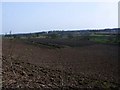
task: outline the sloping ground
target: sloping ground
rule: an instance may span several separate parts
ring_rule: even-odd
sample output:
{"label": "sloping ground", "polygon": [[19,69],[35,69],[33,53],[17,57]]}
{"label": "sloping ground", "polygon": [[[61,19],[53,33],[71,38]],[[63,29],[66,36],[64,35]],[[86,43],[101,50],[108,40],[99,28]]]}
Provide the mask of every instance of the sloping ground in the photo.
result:
{"label": "sloping ground", "polygon": [[0,36],[0,90],[1,90],[2,86],[2,38]]}
{"label": "sloping ground", "polygon": [[68,88],[68,90],[71,88],[83,88],[81,87],[88,88],[92,87],[105,88],[111,88],[120,87],[118,83],[119,79],[118,70],[119,72],[118,63],[118,46],[104,45],[100,44],[90,45],[79,47],[68,47],[57,49],[59,48],[47,48],[45,45],[39,46],[23,43],[25,42],[17,40],[16,41],[12,40],[3,40],[3,46],[2,44],[3,53],[2,53],[4,57],[3,58],[3,87],[9,88],[13,87],[34,88],[63,88]]}
{"label": "sloping ground", "polygon": [[101,81],[96,79],[89,78],[79,74],[79,75],[69,72],[67,72],[55,69],[50,69],[42,67],[37,66],[29,63],[18,60],[16,60],[10,57],[9,58],[3,57],[2,56],[3,66],[3,72],[2,70],[3,78],[3,89],[18,88],[25,88],[23,89],[31,88],[38,89],[36,88],[45,89],[63,89],[61,90],[65,89],[69,90],[73,89],[88,88],[94,88],[98,89],[105,88],[111,89],[120,87],[119,86],[119,85],[114,83],[105,81]]}

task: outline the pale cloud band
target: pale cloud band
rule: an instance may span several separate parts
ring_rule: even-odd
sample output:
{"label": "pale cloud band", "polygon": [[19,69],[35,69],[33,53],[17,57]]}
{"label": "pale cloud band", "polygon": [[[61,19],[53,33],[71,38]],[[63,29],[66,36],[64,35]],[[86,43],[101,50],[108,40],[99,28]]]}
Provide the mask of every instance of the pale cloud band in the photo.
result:
{"label": "pale cloud band", "polygon": [[118,4],[118,26],[120,29],[120,1]]}
{"label": "pale cloud band", "polygon": [[117,2],[118,4],[119,0],[1,0],[1,2]]}
{"label": "pale cloud band", "polygon": [[[19,31],[16,31],[19,32],[25,31],[24,29],[33,31],[35,29],[36,31],[41,30],[50,30],[46,27],[52,27],[50,29],[67,29],[65,28],[71,27],[70,29],[75,29],[79,27],[79,29],[84,29],[88,28],[90,29],[99,28],[103,28],[110,27],[108,28],[116,27],[120,27],[118,22],[120,21],[119,19],[118,10],[118,0],[99,0],[80,0],[61,0],[27,0],[3,0],[1,1],[5,4],[4,2],[38,2],[72,2],[85,2],[89,7],[89,5],[93,6],[95,5],[87,4],[87,2],[98,2],[95,7],[90,7],[86,12],[86,8],[84,12],[83,11],[79,6],[78,12],[73,11],[76,13],[75,15],[74,17],[73,13],[68,12],[69,13],[69,22],[66,21],[68,21],[67,17],[64,19],[65,23],[60,20],[63,18],[59,19],[58,20],[59,14],[59,12],[56,12],[57,15],[55,16],[55,15],[51,13],[46,14],[46,13],[42,16],[40,17],[41,14],[40,14],[42,11],[41,10],[38,6],[39,9],[34,10],[34,15],[35,16],[25,16],[28,14],[26,14],[20,9],[22,14],[19,15],[17,14],[18,17],[12,19],[11,21],[9,17],[5,17],[5,15],[11,15],[11,18],[15,15],[13,13],[12,15],[9,13],[12,13],[8,10],[15,10],[16,13],[19,13],[16,7],[15,8],[13,7],[12,9],[12,7],[5,9],[1,9],[1,13],[2,11],[2,10],[6,13],[4,15],[3,13],[4,19],[3,19],[2,14],[2,12],[0,18],[1,17],[2,19],[1,18],[0,24],[1,30],[4,29],[4,33],[9,31],[9,29],[12,29],[13,32],[15,32],[14,29]],[[31,20],[31,18],[32,17],[34,17],[34,20],[33,18],[32,21],[33,22],[37,24],[33,24],[30,22],[28,25],[24,26],[22,22],[19,18],[26,17],[24,20],[24,23],[26,20],[26,24],[28,20]],[[51,15],[53,15],[54,17],[52,21],[49,17],[48,21],[48,23],[46,19],[44,20],[43,18],[47,18]],[[32,10],[32,8],[27,10],[25,9],[28,12],[32,14],[29,15],[33,15],[32,11],[33,13],[34,6]],[[77,20],[75,16],[79,16],[78,15],[81,10],[82,15],[83,16],[79,17],[79,21],[78,18]],[[11,27],[14,26],[14,23],[18,23],[21,25],[15,25],[15,27]],[[61,18],[63,14],[67,16],[68,14],[65,14],[65,11],[64,13],[60,15]],[[5,24],[3,25],[2,20],[4,21],[6,20]],[[57,25],[56,21],[59,21],[58,25]],[[49,11],[50,13],[50,7],[49,10],[45,11],[47,12]],[[62,7],[61,10],[61,14],[64,10],[62,12]],[[17,3],[19,4],[23,5],[21,3]],[[91,13],[90,11],[95,11]],[[73,16],[70,16],[70,14],[72,14]],[[64,25],[66,25],[67,23],[68,27]],[[41,12],[39,12],[37,10],[41,11]],[[35,13],[36,13],[38,14],[37,16]],[[17,7],[19,6],[16,4]],[[36,19],[35,17],[39,17],[37,18]],[[29,28],[29,26],[30,26],[32,27]],[[24,16],[24,17],[22,16],[23,14]],[[80,26],[78,25],[79,23],[80,25]],[[1,27],[4,26],[4,28]],[[30,4],[25,4],[28,5]],[[92,18],[87,18],[90,17]],[[81,21],[83,22],[78,22]],[[35,12],[36,10],[37,12]],[[71,24],[70,22],[71,20]],[[39,22],[39,26],[38,24]],[[26,32],[28,32],[27,30]],[[54,7],[54,4],[53,5]],[[81,18],[82,17],[84,18]],[[7,18],[9,19],[6,19]],[[55,18],[55,21],[54,19]],[[39,19],[41,20],[38,20]],[[42,23],[43,22],[45,23]],[[71,26],[72,24],[72,27]],[[21,30],[23,31],[20,31]],[[1,34],[1,31],[0,32]]]}

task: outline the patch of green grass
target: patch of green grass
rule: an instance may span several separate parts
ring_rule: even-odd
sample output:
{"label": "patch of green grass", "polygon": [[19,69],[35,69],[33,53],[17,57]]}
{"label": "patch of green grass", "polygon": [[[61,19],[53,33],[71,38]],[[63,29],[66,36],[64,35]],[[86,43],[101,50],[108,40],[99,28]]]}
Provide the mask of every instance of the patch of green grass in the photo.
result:
{"label": "patch of green grass", "polygon": [[91,36],[89,40],[92,41],[99,43],[108,44],[119,44],[120,42],[120,38],[118,37],[114,37],[116,36],[112,37],[114,36],[92,36],[92,38]]}

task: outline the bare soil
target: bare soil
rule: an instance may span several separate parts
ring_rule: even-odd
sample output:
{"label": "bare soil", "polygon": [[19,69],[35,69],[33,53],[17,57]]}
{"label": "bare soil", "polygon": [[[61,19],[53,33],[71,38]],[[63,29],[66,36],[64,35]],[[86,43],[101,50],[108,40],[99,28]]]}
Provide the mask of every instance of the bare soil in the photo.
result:
{"label": "bare soil", "polygon": [[[111,88],[119,87],[119,80],[118,70],[119,72],[118,63],[118,51],[120,47],[116,45],[112,45],[98,44],[83,45],[79,47],[75,47],[55,48],[47,48],[47,47],[43,45],[38,47],[39,46],[32,45],[24,42],[20,40],[5,40],[4,38],[2,47],[3,51],[3,80],[3,87],[8,87],[19,88],[21,87],[26,88],[28,87],[33,88],[37,87],[38,88],[67,88],[88,88],[92,87],[105,88]],[[51,80],[52,76],[54,78]],[[12,61],[12,66],[11,64]]]}

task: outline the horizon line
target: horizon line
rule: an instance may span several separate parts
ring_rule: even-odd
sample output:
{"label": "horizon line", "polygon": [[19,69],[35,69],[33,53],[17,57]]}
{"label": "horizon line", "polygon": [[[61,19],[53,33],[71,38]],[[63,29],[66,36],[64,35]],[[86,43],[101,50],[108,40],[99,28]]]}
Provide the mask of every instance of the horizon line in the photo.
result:
{"label": "horizon line", "polygon": [[[25,34],[32,33],[30,34],[34,33],[45,32],[54,31],[52,32],[57,31],[80,31],[84,30],[82,31],[87,30],[99,30],[112,29],[120,29],[119,27],[114,27],[116,28],[101,28],[95,29],[97,28],[91,29],[55,29],[49,30],[51,29],[47,30],[38,31],[28,32],[20,32],[12,33],[12,31],[11,29],[11,34]],[[9,32],[7,33],[0,33],[0,35],[5,35],[5,34],[9,35],[10,33]]]}

